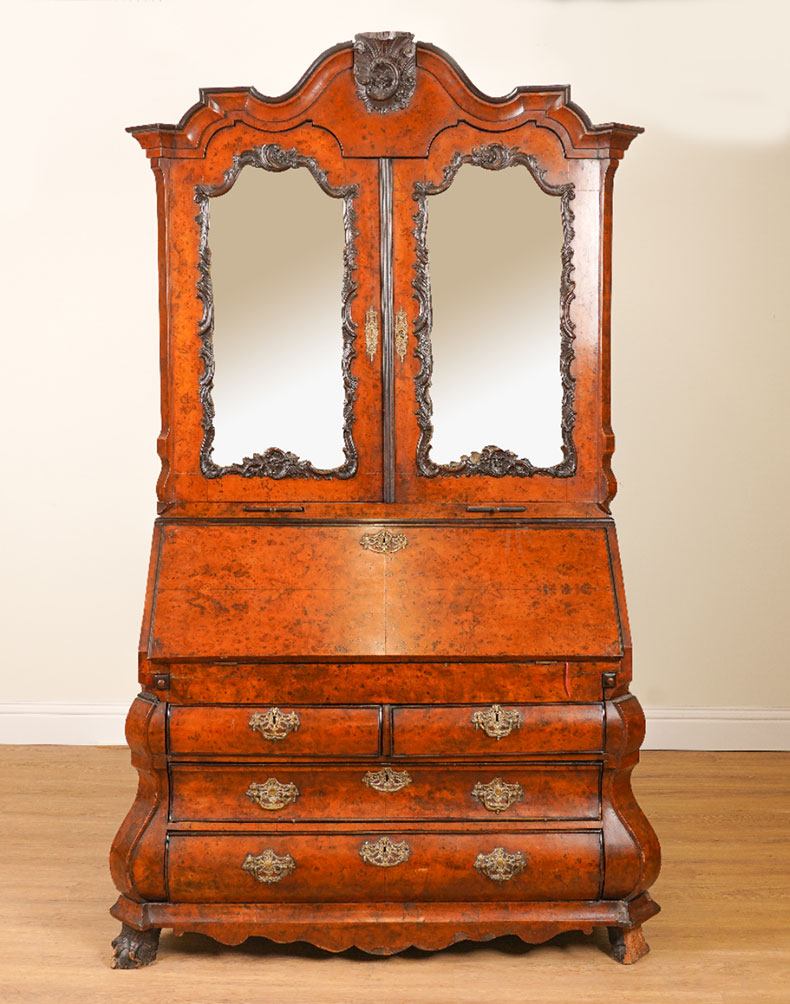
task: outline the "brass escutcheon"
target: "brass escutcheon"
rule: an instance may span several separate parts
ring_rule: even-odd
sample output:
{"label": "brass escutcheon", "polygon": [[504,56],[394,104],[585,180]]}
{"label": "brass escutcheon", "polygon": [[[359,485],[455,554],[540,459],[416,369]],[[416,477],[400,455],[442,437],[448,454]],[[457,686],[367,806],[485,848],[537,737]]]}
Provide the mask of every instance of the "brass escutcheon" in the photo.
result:
{"label": "brass escutcheon", "polygon": [[374,842],[364,841],[359,850],[360,857],[367,863],[375,866],[389,868],[408,861],[411,853],[411,849],[405,840],[394,842],[385,836]]}
{"label": "brass escutcheon", "polygon": [[290,804],[295,803],[300,794],[296,785],[292,782],[280,783],[276,778],[272,777],[261,783],[252,782],[246,792],[248,798],[263,809],[271,811],[279,810]]}
{"label": "brass escutcheon", "polygon": [[377,350],[379,330],[378,323],[378,313],[372,305],[365,314],[365,350],[368,357],[372,363],[375,358]]}
{"label": "brass escutcheon", "polygon": [[521,852],[508,853],[503,847],[497,847],[488,854],[478,853],[474,863],[475,868],[492,881],[501,882],[510,880],[520,873],[526,866],[526,859]]}
{"label": "brass escutcheon", "polygon": [[502,812],[515,802],[523,799],[524,793],[519,783],[508,783],[498,777],[487,783],[477,782],[471,792],[472,797],[479,801],[487,810],[497,813]]}
{"label": "brass escutcheon", "polygon": [[394,339],[396,351],[402,363],[405,359],[408,345],[408,319],[405,310],[402,309],[396,314],[394,328]]}
{"label": "brass escutcheon", "polygon": [[241,867],[261,883],[270,884],[278,882],[295,870],[296,864],[290,853],[282,856],[276,854],[273,849],[267,848],[257,855],[248,854]]}
{"label": "brass escutcheon", "polygon": [[520,729],[522,722],[521,714],[515,709],[506,710],[500,704],[494,704],[484,711],[476,711],[473,715],[471,721],[474,726],[483,730],[487,736],[498,740],[508,735],[515,729]]}
{"label": "brass escutcheon", "polygon": [[274,707],[264,712],[254,712],[249,721],[249,727],[254,731],[259,732],[262,737],[271,741],[279,741],[298,729],[301,723],[296,712],[281,712],[279,708]]}
{"label": "brass escutcheon", "polygon": [[386,765],[377,771],[369,771],[364,775],[363,782],[366,786],[380,792],[389,793],[398,791],[413,783],[408,771],[398,771],[388,765]]}
{"label": "brass escutcheon", "polygon": [[383,529],[375,534],[364,534],[360,540],[360,543],[363,548],[374,552],[383,554],[394,553],[407,547],[408,541],[405,535],[400,533],[393,533],[387,529]]}

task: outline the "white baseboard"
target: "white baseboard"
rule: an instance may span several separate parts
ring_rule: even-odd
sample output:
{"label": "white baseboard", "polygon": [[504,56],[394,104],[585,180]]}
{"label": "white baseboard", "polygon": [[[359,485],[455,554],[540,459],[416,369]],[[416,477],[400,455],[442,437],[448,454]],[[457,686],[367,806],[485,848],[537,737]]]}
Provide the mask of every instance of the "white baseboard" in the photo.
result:
{"label": "white baseboard", "polygon": [[[724,751],[729,750],[779,751],[790,750],[790,709],[704,707],[646,708],[647,727],[644,749],[694,750]],[[25,702],[0,704],[0,744],[124,745],[124,723],[127,710],[126,705],[82,705],[66,703]]]}

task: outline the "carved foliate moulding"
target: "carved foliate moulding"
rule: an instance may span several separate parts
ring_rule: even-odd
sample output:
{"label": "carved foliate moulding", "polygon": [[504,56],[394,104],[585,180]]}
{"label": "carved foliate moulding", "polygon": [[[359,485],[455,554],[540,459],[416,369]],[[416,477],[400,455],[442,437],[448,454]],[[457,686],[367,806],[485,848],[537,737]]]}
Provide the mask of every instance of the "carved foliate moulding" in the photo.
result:
{"label": "carved foliate moulding", "polygon": [[272,884],[280,881],[294,871],[296,867],[295,861],[290,854],[278,855],[271,848],[267,848],[257,855],[248,854],[241,867],[258,881],[265,884]]}
{"label": "carved foliate moulding", "polygon": [[254,712],[249,721],[249,726],[253,731],[257,731],[264,738],[271,741],[279,741],[298,729],[301,723],[296,712],[281,712],[279,708],[273,707],[264,712]]}
{"label": "carved foliate moulding", "polygon": [[398,533],[393,533],[387,529],[384,529],[375,534],[364,534],[360,540],[360,543],[363,548],[374,552],[384,554],[395,553],[407,547],[408,543],[408,539],[404,534]]}
{"label": "carved foliate moulding", "polygon": [[366,786],[380,792],[390,793],[401,790],[412,783],[412,779],[407,771],[398,771],[388,765],[386,765],[377,771],[369,771],[364,775],[363,782]]}
{"label": "carved foliate moulding", "polygon": [[252,782],[246,792],[247,797],[261,808],[270,811],[276,811],[296,802],[300,794],[296,785],[291,782],[282,783],[272,777],[261,783]]}
{"label": "carved foliate moulding", "polygon": [[488,811],[499,813],[503,811],[515,802],[523,799],[524,793],[520,783],[508,783],[498,777],[487,783],[477,782],[471,792],[472,797],[479,801]]}
{"label": "carved foliate moulding", "polygon": [[354,42],[354,77],[358,95],[369,112],[387,113],[407,108],[412,98],[416,84],[416,48],[413,34],[389,31],[356,34]]}
{"label": "carved foliate moulding", "polygon": [[497,847],[488,854],[479,853],[474,863],[475,868],[492,881],[502,882],[511,880],[526,867],[526,859],[521,852],[509,853],[502,847]]}
{"label": "carved foliate moulding", "polygon": [[509,735],[512,731],[521,727],[522,721],[521,715],[517,709],[504,709],[500,704],[493,704],[489,709],[474,712],[471,721],[475,727],[483,730],[488,737],[498,740]]}
{"label": "carved foliate moulding", "polygon": [[367,863],[379,867],[393,867],[409,860],[411,849],[405,840],[394,842],[385,836],[374,842],[364,841],[359,850],[360,857]]}

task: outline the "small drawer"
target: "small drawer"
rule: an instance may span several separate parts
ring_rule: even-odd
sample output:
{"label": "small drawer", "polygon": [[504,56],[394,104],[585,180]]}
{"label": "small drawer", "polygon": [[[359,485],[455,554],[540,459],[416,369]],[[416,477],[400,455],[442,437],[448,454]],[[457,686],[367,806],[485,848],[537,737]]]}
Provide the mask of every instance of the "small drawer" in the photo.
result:
{"label": "small drawer", "polygon": [[285,707],[246,705],[234,706],[170,707],[168,722],[168,751],[174,755],[255,755],[266,758],[333,757],[369,757],[378,755],[380,747],[380,709],[376,706],[361,707],[335,706],[291,706]]}
{"label": "small drawer", "polygon": [[557,704],[523,705],[496,704],[485,706],[404,706],[393,709],[393,752],[395,756],[473,756],[481,758],[539,753],[577,753],[600,752],[604,750],[604,707],[602,703],[578,704]]}
{"label": "small drawer", "polygon": [[176,822],[292,822],[306,821],[469,820],[499,823],[509,820],[591,820],[600,819],[600,763],[511,765],[493,764],[440,766],[399,762],[395,765],[363,764],[356,766],[321,767],[286,764],[173,764],[171,768],[171,821]]}
{"label": "small drawer", "polygon": [[189,903],[327,902],[402,902],[561,901],[598,899],[602,876],[602,836],[599,830],[522,832],[490,829],[474,833],[436,832],[290,832],[207,835],[172,833],[169,838],[168,875],[171,902]]}

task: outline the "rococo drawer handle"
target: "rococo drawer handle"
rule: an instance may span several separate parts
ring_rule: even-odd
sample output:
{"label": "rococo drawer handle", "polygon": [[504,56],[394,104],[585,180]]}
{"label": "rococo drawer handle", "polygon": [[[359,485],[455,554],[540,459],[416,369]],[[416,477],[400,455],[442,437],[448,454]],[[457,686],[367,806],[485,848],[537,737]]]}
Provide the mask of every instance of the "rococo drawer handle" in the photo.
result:
{"label": "rococo drawer handle", "polygon": [[361,537],[360,543],[363,548],[374,552],[384,554],[395,553],[407,547],[408,543],[407,537],[401,533],[393,533],[387,529],[383,529],[375,534],[366,534]]}
{"label": "rococo drawer handle", "polygon": [[524,856],[521,852],[509,853],[502,847],[497,847],[488,854],[478,854],[473,866],[489,879],[498,882],[502,882],[510,880],[520,873],[526,866],[526,861]]}
{"label": "rococo drawer handle", "polygon": [[260,733],[263,738],[272,741],[278,741],[283,739],[289,734],[297,730],[301,724],[297,712],[281,712],[279,708],[274,707],[265,712],[254,712],[249,721],[249,728]]}
{"label": "rococo drawer handle", "polygon": [[276,778],[272,777],[261,783],[252,782],[246,792],[247,797],[263,809],[271,811],[279,810],[290,804],[295,803],[300,794],[296,785],[292,782],[280,783]]}
{"label": "rococo drawer handle", "polygon": [[498,777],[487,783],[477,782],[471,792],[472,797],[479,801],[487,810],[497,813],[502,812],[515,802],[523,799],[524,793],[519,783],[508,783]]}
{"label": "rococo drawer handle", "polygon": [[504,709],[500,704],[494,704],[484,711],[476,711],[473,715],[471,721],[474,726],[483,730],[486,735],[497,740],[507,736],[515,729],[520,729],[522,722],[521,714],[515,709]]}
{"label": "rococo drawer handle", "polygon": [[290,853],[282,856],[276,854],[273,849],[267,848],[257,855],[248,854],[243,864],[242,868],[261,883],[270,884],[278,882],[283,878],[291,874],[295,870],[296,864]]}
{"label": "rococo drawer handle", "polygon": [[359,850],[360,857],[367,863],[375,866],[389,868],[408,861],[412,851],[406,841],[393,842],[387,837],[383,837],[374,842],[364,841]]}
{"label": "rococo drawer handle", "polygon": [[366,786],[380,792],[389,793],[399,791],[412,783],[412,779],[407,771],[398,771],[387,765],[377,771],[369,771],[364,775],[363,782]]}

